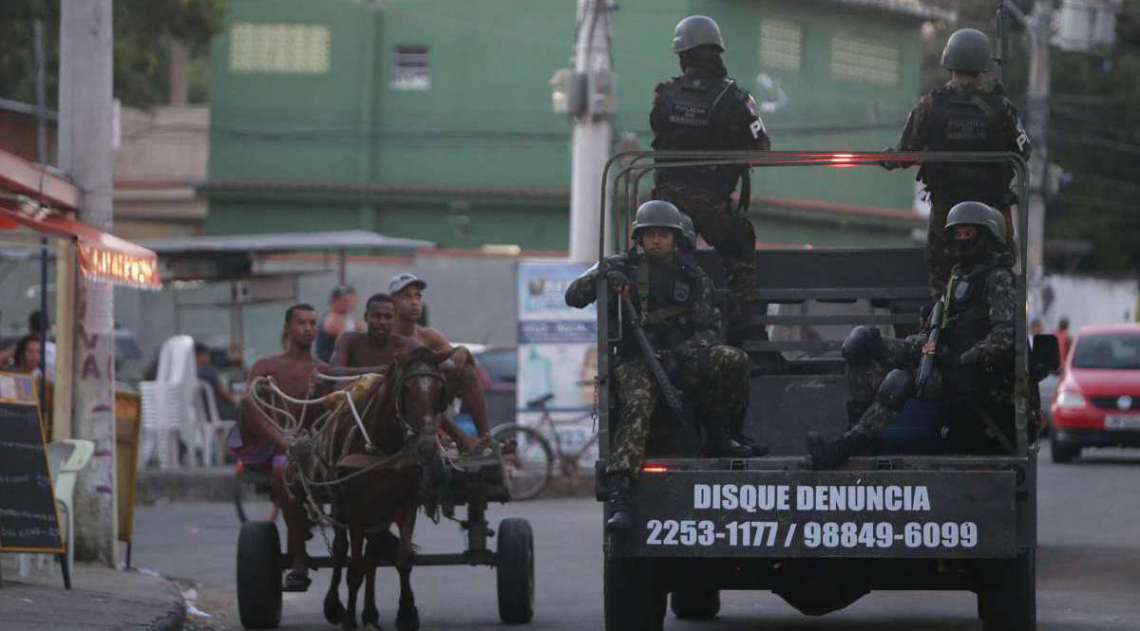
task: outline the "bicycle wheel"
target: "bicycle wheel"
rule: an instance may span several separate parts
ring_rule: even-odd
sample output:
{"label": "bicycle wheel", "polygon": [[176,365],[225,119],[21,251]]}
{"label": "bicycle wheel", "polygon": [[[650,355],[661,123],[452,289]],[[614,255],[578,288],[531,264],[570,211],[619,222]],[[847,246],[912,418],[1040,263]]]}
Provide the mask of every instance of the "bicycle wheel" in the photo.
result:
{"label": "bicycle wheel", "polygon": [[503,458],[511,496],[515,500],[530,499],[539,495],[547,485],[553,470],[553,455],[550,445],[544,436],[535,429],[511,423],[496,426],[491,433],[494,440],[502,442],[515,442],[514,453],[504,454]]}

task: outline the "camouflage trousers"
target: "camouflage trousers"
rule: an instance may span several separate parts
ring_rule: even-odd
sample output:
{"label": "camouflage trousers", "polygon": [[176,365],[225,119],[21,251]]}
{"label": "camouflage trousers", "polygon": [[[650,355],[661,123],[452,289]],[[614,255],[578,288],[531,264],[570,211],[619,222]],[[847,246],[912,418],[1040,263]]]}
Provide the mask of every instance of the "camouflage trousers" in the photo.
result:
{"label": "camouflage trousers", "polygon": [[[699,409],[698,416],[728,422],[739,418],[747,408],[750,391],[748,356],[742,351],[731,346],[719,345],[703,349],[680,369],[680,379],[674,382]],[[646,448],[659,393],[659,387],[646,363],[640,357],[621,361],[614,369],[621,423],[613,439],[607,465],[607,473],[623,473],[636,478],[645,459]]]}
{"label": "camouflage trousers", "polygon": [[727,273],[729,287],[740,304],[754,303],[752,296],[757,273],[755,249],[756,239],[754,228],[750,220],[731,206],[730,200],[712,191],[695,187],[672,184],[664,184],[654,189],[654,198],[671,202],[692,219],[696,230],[715,249],[722,259]]}
{"label": "camouflage trousers", "polygon": [[902,369],[913,373],[917,371],[923,339],[920,335],[904,339],[883,337],[879,355],[864,361],[849,362],[847,368],[849,392],[848,414],[852,432],[860,432],[872,437],[876,436],[893,423],[899,412],[876,401],[876,394],[881,383],[891,370]]}
{"label": "camouflage trousers", "polygon": [[[936,301],[944,295],[955,261],[952,249],[952,236],[947,233],[945,227],[950,209],[961,200],[953,198],[949,200],[939,198],[931,200],[931,210],[928,223],[927,244],[927,259],[929,283],[932,301]],[[1012,245],[1014,233],[1010,205],[994,206],[1005,217],[1007,241]],[[1016,258],[1016,247],[1010,247]]]}

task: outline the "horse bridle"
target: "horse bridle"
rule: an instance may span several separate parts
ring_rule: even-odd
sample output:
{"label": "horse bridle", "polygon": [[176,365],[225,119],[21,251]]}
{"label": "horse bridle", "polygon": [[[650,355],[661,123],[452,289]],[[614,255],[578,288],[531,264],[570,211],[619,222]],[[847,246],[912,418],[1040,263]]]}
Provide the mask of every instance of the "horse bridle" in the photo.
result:
{"label": "horse bridle", "polygon": [[[394,386],[397,390],[395,404],[396,419],[403,426],[405,439],[414,438],[419,433],[407,420],[403,412],[401,404],[405,393],[404,386],[411,378],[428,377],[438,380],[446,391],[447,379],[437,367],[433,369],[419,369],[397,375],[398,381]],[[446,410],[447,402],[445,394],[441,399],[441,408],[433,412],[440,413]],[[416,362],[426,364],[429,362]]]}

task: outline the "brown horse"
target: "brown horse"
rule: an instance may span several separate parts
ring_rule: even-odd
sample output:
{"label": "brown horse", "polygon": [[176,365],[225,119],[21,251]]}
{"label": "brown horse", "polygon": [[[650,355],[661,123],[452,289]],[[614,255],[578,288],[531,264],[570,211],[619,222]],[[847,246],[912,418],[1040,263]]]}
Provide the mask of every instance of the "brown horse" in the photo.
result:
{"label": "brown horse", "polygon": [[[328,455],[339,451],[335,477],[354,476],[332,487],[333,519],[338,523],[332,548],[333,574],[324,603],[325,618],[332,624],[340,623],[343,629],[356,629],[355,608],[360,585],[366,580],[361,622],[379,630],[379,613],[375,601],[375,567],[384,559],[395,565],[400,575],[400,594],[396,625],[400,631],[419,629],[419,619],[409,579],[414,562],[413,534],[426,472],[438,459],[437,422],[451,400],[446,384],[450,353],[437,354],[425,348],[419,348],[398,358],[389,366],[384,378],[368,387],[368,397],[353,397],[372,402],[359,412],[359,424],[354,414],[340,414],[331,429]],[[349,553],[347,579],[348,593],[347,608],[342,607],[338,593],[341,572]],[[397,542],[387,528],[395,522],[400,536]]]}

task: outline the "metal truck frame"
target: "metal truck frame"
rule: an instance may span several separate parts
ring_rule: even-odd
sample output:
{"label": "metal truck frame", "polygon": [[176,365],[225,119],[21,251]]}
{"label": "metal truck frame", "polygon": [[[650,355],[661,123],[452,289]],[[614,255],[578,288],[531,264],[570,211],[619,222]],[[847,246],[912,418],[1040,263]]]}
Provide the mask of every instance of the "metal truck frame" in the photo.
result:
{"label": "metal truck frame", "polygon": [[[872,590],[970,590],[978,594],[978,613],[987,631],[1029,631],[1036,628],[1035,567],[1036,527],[1036,432],[1031,421],[1031,368],[1050,359],[1030,358],[1024,306],[1015,319],[1015,384],[1016,452],[1005,456],[885,454],[854,459],[837,471],[811,471],[805,458],[804,435],[811,429],[835,436],[848,427],[842,357],[810,357],[781,363],[781,369],[754,371],[748,429],[773,447],[773,456],[743,459],[676,457],[650,446],[649,457],[631,494],[635,528],[628,535],[607,535],[604,543],[606,631],[661,630],[668,594],[677,617],[696,619],[714,618],[719,609],[719,589],[772,590],[805,614],[819,615],[845,607]],[[758,251],[758,300],[783,304],[866,301],[891,313],[824,315],[752,313],[752,322],[761,325],[919,325],[918,306],[928,301],[929,293],[922,248]],[[599,252],[607,252],[607,242],[628,244],[629,216],[637,206],[641,179],[656,169],[748,163],[755,167],[919,165],[933,162],[1006,164],[1013,169],[1022,201],[1027,199],[1027,163],[1014,153],[813,151],[809,152],[625,152],[608,160],[603,178]],[[610,296],[598,278],[599,474],[603,471],[612,433],[620,421],[610,386],[614,344],[620,340],[622,312],[610,322]],[[744,344],[746,351],[825,353],[838,349],[838,341],[753,341]],[[1015,288],[1018,304],[1025,305],[1027,245],[1021,238]],[[698,260],[720,286],[720,258],[706,250]],[[1027,235],[1027,218],[1019,206],[1019,235]],[[605,496],[599,476],[598,498]]]}

